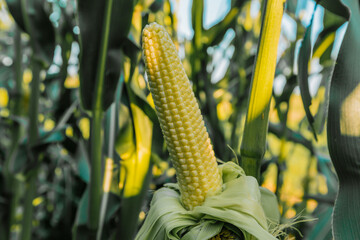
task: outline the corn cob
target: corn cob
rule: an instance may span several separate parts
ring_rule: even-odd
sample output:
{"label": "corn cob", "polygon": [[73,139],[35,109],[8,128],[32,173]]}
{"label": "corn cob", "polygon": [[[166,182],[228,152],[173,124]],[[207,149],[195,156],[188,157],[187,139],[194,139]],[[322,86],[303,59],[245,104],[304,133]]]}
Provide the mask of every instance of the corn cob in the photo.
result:
{"label": "corn cob", "polygon": [[195,98],[188,78],[186,74],[171,38],[163,27],[155,23],[151,23],[144,28],[143,33],[143,52],[150,90],[152,94],[157,114],[172,162],[176,170],[178,183],[179,183],[182,203],[186,209],[190,210],[197,206],[201,205],[207,196],[216,194],[221,191],[222,181],[213,150],[198,104]]}

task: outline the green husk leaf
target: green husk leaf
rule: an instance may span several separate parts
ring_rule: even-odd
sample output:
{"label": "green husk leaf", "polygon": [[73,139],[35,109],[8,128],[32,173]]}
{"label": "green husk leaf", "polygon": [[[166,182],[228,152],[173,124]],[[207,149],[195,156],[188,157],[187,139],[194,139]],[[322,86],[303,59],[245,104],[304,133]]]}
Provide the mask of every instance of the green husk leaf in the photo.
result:
{"label": "green husk leaf", "polygon": [[273,223],[278,224],[280,223],[280,217],[281,217],[278,205],[277,199],[274,193],[267,189],[262,187],[260,187],[261,197],[261,204],[268,220],[269,220]]}
{"label": "green husk leaf", "polygon": [[[218,234],[223,228],[224,224],[231,225],[240,230],[244,235],[246,239],[253,239],[253,237],[260,239],[276,239],[269,231],[267,221],[268,218],[265,213],[262,206],[261,201],[262,196],[257,182],[255,178],[245,175],[243,169],[231,161],[219,166],[223,181],[223,190],[220,194],[213,196],[209,196],[201,206],[197,206],[193,210],[189,211],[184,208],[180,200],[180,194],[178,184],[168,184],[163,188],[155,192],[154,196],[151,203],[150,210],[143,226],[136,237],[137,240],[148,239],[196,239],[201,240],[208,239]],[[266,198],[270,198],[271,194],[266,193]]]}

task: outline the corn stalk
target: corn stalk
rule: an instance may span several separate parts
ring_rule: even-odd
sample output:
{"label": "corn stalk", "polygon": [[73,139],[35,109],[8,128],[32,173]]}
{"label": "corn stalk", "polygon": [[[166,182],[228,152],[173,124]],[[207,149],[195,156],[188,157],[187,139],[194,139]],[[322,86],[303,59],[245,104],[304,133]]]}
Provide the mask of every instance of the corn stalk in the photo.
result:
{"label": "corn stalk", "polygon": [[[11,235],[11,230],[16,221],[15,217],[18,204],[21,196],[20,193],[20,188],[21,182],[16,176],[13,172],[15,163],[15,158],[17,150],[19,146],[19,140],[21,136],[21,127],[19,123],[15,123],[11,130],[11,149],[9,154],[4,165],[4,171],[7,189],[6,190],[10,195],[10,210],[6,232],[7,238]],[[15,82],[16,96],[14,102],[12,106],[12,111],[15,116],[19,116],[22,110],[21,107],[21,98],[23,93],[22,84],[22,60],[21,37],[21,32],[17,26],[15,30],[14,43],[14,51],[15,55],[14,70]]]}
{"label": "corn stalk", "polygon": [[252,78],[248,108],[244,130],[244,134],[241,147],[241,153],[242,165],[247,175],[253,176],[259,180],[260,174],[260,165],[266,149],[266,139],[268,127],[268,120],[271,96],[276,64],[278,43],[280,37],[281,23],[284,7],[285,0],[267,0],[265,3],[264,16],[261,29],[260,40],[256,57],[256,61]]}

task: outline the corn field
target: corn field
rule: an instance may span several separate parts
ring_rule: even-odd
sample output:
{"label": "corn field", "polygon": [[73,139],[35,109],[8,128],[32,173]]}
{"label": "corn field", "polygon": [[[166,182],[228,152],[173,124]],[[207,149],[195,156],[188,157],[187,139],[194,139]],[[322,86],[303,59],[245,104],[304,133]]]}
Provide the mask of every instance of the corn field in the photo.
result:
{"label": "corn field", "polygon": [[360,0],[354,0],[110,0],[0,0],[0,240],[63,239],[96,240],[168,240],[274,239],[345,240],[360,239]]}

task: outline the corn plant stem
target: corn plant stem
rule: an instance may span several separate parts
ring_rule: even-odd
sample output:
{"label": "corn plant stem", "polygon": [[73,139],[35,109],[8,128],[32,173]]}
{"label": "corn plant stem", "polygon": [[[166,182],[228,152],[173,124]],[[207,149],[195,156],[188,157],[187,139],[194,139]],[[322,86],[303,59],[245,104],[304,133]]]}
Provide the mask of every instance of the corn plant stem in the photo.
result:
{"label": "corn plant stem", "polygon": [[[240,139],[238,138],[236,133],[237,133],[239,126],[239,124],[237,123],[241,122],[241,119],[242,115],[240,110],[240,106],[238,106],[235,110],[234,112],[231,120],[232,124],[233,128],[232,126],[230,141],[230,147],[234,149],[235,150],[239,149],[239,141]],[[237,154],[238,154],[237,150],[236,153]]]}
{"label": "corn plant stem", "polygon": [[21,240],[30,240],[31,238],[32,227],[33,207],[32,202],[36,194],[37,166],[38,161],[36,154],[33,154],[31,150],[31,145],[35,143],[38,138],[38,112],[40,91],[39,87],[40,83],[40,78],[41,64],[36,58],[36,50],[35,43],[33,37],[34,36],[33,31],[27,11],[28,5],[26,0],[21,0],[21,10],[24,20],[25,28],[30,36],[30,44],[33,52],[31,58],[31,66],[33,78],[31,84],[31,92],[29,112],[28,142],[28,149],[30,158],[29,160],[30,164],[34,164],[35,168],[29,173],[26,185],[24,204],[24,212],[22,224]]}
{"label": "corn plant stem", "polygon": [[[21,113],[21,98],[23,93],[22,84],[22,59],[21,38],[21,34],[20,30],[16,27],[14,39],[14,45],[15,59],[14,66],[15,82],[16,96],[14,105],[13,110],[13,114],[18,117]],[[20,126],[18,125],[12,129],[12,135],[15,135],[14,139],[17,143],[20,133]]]}
{"label": "corn plant stem", "polygon": [[[200,80],[199,73],[201,69],[201,65],[200,58],[201,60],[202,40],[201,42],[202,34],[202,28],[203,24],[202,20],[203,16],[203,0],[194,0],[192,4],[192,23],[194,30],[194,36],[192,42],[192,52],[190,58],[190,62],[192,67],[191,70],[191,79],[194,83],[195,88],[194,89],[195,95],[197,99],[200,99]],[[200,12],[201,14],[198,13]]]}
{"label": "corn plant stem", "polygon": [[93,116],[91,130],[91,148],[90,152],[91,166],[90,189],[89,202],[89,228],[95,231],[98,227],[100,210],[101,199],[102,193],[102,180],[101,176],[102,162],[102,122],[103,112],[101,109],[93,112]]}
{"label": "corn plant stem", "polygon": [[[107,154],[108,158],[113,159],[115,135],[116,131],[115,123],[116,115],[115,117],[116,111],[116,104],[114,103],[110,106],[110,110],[108,116],[109,124],[110,126],[107,134],[108,144],[108,152]],[[100,213],[100,220],[99,228],[97,232],[97,240],[101,240],[101,237],[103,229],[103,223],[105,222],[106,210],[108,202],[109,196],[109,190],[103,190],[105,191],[102,197]],[[112,168],[109,169],[105,167],[104,180],[105,182],[106,178],[107,178],[111,179],[112,175]],[[111,161],[113,160],[109,160],[107,161]]]}
{"label": "corn plant stem", "polygon": [[10,210],[8,228],[8,239],[11,239],[12,227],[13,226],[16,224],[16,211],[20,200],[21,194],[21,186],[23,183],[14,176],[12,179],[11,185],[12,189],[11,195]]}
{"label": "corn plant stem", "polygon": [[35,197],[36,190],[37,170],[33,170],[26,185],[25,200],[23,207],[24,207],[24,213],[22,226],[21,239],[24,240],[29,240],[31,239],[32,231],[33,209],[34,210],[32,202]]}
{"label": "corn plant stem", "polygon": [[[20,194],[20,183],[18,179],[12,174],[12,170],[14,165],[14,156],[18,147],[20,135],[20,124],[13,124],[11,131],[12,131],[11,135],[12,137],[11,142],[11,148],[10,153],[6,160],[5,167],[5,172],[6,178],[8,182],[5,186],[9,186],[8,192],[11,194],[9,219],[8,224],[8,238],[10,238],[11,230],[12,227],[15,223],[15,216],[17,207],[19,202]],[[16,92],[14,102],[12,106],[12,115],[19,116],[21,112],[22,81],[22,70],[21,66],[22,64],[21,33],[17,26],[15,30],[14,41],[14,47],[15,57],[14,66],[15,86]]]}
{"label": "corn plant stem", "polygon": [[102,102],[105,77],[106,59],[110,29],[111,13],[113,0],[107,0],[106,2],[104,24],[103,28],[99,58],[99,63],[97,71],[95,90],[95,99],[92,112],[93,118],[91,129],[91,164],[90,187],[89,210],[89,216],[88,227],[92,230],[97,230],[99,225],[102,191],[102,142],[102,123],[103,113]]}
{"label": "corn plant stem", "polygon": [[40,74],[41,66],[39,62],[33,57],[31,59],[32,72],[33,76],[31,84],[31,91],[29,113],[29,118],[28,141],[28,147],[30,159],[30,164],[35,165],[34,169],[29,172],[28,179],[26,186],[25,198],[24,207],[24,215],[22,225],[22,240],[30,240],[31,238],[32,223],[33,211],[33,207],[32,202],[36,194],[36,186],[38,163],[37,154],[33,153],[31,150],[32,145],[37,141],[38,137],[38,114],[40,91]]}
{"label": "corn plant stem", "polygon": [[[21,107],[22,85],[22,71],[21,67],[22,61],[21,38],[21,33],[18,27],[15,28],[14,43],[14,48],[15,58],[14,65],[15,87],[16,91],[15,94],[15,98],[13,102],[12,109],[11,108],[12,115],[19,116],[21,112]],[[12,142],[10,152],[8,156],[4,165],[4,171],[5,177],[8,182],[5,186],[9,186],[9,191],[13,190],[12,189],[11,184],[11,170],[13,166],[13,160],[14,154],[18,147],[18,142],[20,135],[20,126],[15,123],[11,130]]]}
{"label": "corn plant stem", "polygon": [[252,78],[248,108],[244,130],[244,134],[241,147],[242,165],[247,175],[252,176],[259,180],[260,174],[260,164],[266,149],[266,138],[268,127],[268,118],[272,93],[273,80],[275,72],[277,53],[277,48],[280,36],[281,22],[285,0],[273,0],[271,1],[266,1],[264,11],[259,44]]}

